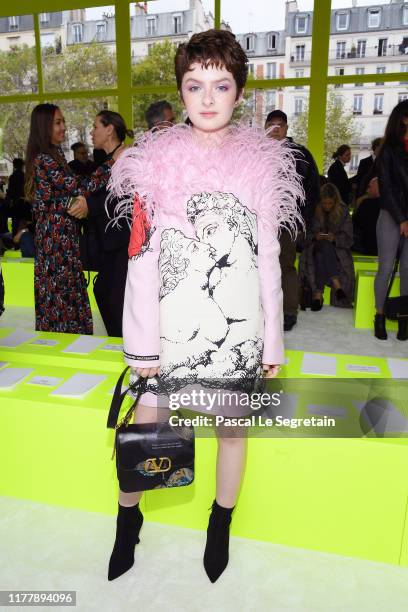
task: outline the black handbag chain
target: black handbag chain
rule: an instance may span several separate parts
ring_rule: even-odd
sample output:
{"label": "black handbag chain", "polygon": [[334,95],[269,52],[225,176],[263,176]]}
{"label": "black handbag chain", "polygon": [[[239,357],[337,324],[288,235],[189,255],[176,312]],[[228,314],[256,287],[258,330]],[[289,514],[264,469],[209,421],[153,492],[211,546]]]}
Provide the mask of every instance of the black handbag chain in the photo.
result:
{"label": "black handbag chain", "polygon": [[[113,428],[116,430],[123,426],[127,427],[134,411],[141,396],[145,392],[147,385],[147,378],[140,377],[137,381],[122,392],[122,384],[129,366],[127,366],[122,373],[117,381],[113,396],[107,421],[107,428]],[[135,399],[128,411],[119,423],[117,422],[121,406],[130,389],[135,393]],[[113,461],[116,446],[114,445],[112,456]]]}

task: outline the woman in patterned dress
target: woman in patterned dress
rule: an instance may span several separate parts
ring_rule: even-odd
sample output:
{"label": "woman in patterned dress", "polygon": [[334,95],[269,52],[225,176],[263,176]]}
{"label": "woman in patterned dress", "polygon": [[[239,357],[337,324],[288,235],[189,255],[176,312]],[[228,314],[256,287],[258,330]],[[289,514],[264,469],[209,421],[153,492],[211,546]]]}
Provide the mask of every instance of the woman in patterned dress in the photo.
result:
{"label": "woman in patterned dress", "polygon": [[[61,145],[65,138],[65,121],[60,109],[52,104],[41,104],[33,108],[26,157],[26,196],[32,203],[35,222],[35,256],[34,279],[36,330],[71,333],[93,334],[92,316],[79,251],[79,206],[81,202],[81,196],[85,196],[106,184],[109,178],[112,159],[109,159],[89,177],[73,176],[66,161]],[[79,197],[77,202],[67,209],[74,196]]]}
{"label": "woman in patterned dress", "polygon": [[[123,153],[112,169],[111,190],[118,199],[123,198],[117,210],[118,219],[129,214],[132,224],[123,323],[124,357],[136,375],[149,378],[148,393],[143,394],[136,411],[136,423],[151,422],[161,418],[158,385],[154,386],[154,378],[158,373],[163,387],[179,390],[184,380],[211,389],[215,396],[218,389],[252,389],[263,370],[265,378],[275,376],[284,360],[282,299],[278,231],[282,223],[294,231],[300,215],[296,204],[302,192],[293,154],[286,144],[267,137],[264,130],[231,124],[232,111],[241,102],[247,74],[247,57],[233,34],[222,30],[210,30],[193,35],[189,41],[178,47],[175,64],[178,89],[191,123],[147,133]],[[217,427],[216,495],[209,520],[203,563],[209,579],[215,583],[228,564],[229,527],[241,484],[246,458],[245,422],[242,428],[227,427],[233,438]],[[116,536],[107,578],[112,581],[132,567],[143,519],[139,504],[142,492],[120,492]],[[220,401],[211,414],[240,417],[242,405],[229,407]],[[207,407],[194,405],[194,410],[210,414]]]}

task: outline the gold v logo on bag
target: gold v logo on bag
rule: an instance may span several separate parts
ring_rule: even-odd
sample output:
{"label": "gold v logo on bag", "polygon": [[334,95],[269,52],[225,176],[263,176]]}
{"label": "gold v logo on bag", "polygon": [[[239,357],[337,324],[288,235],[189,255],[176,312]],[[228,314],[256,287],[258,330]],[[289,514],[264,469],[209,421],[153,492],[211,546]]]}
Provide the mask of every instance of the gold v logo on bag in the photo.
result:
{"label": "gold v logo on bag", "polygon": [[159,473],[169,471],[171,468],[171,459],[167,457],[162,457],[158,458],[150,458],[145,461],[145,471],[149,473]]}

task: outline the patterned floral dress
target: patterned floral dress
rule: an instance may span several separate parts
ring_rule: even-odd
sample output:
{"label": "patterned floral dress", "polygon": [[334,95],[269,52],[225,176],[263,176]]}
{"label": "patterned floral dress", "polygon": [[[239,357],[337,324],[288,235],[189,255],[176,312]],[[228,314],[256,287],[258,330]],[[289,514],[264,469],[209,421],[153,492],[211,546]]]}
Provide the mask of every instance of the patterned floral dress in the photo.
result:
{"label": "patterned floral dress", "polygon": [[72,175],[65,159],[62,149],[58,148],[58,160],[47,154],[39,154],[34,161],[35,197],[33,204],[33,214],[36,222],[35,231],[35,243],[36,253],[34,271],[35,310],[36,318],[36,330],[58,332],[88,334],[93,334],[93,322],[85,280],[80,259],[79,242],[79,222],[68,214],[67,209],[70,196],[85,195],[97,190],[107,183],[110,175],[111,162],[103,164],[89,178]]}

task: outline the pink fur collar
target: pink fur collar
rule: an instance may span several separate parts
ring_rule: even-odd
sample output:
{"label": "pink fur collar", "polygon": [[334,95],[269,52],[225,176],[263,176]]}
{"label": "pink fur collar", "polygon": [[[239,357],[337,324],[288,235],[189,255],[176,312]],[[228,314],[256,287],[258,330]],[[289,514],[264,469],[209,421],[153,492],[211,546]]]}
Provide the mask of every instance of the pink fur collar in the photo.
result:
{"label": "pink fur collar", "polygon": [[121,200],[115,211],[115,222],[124,217],[131,223],[134,196],[136,192],[145,202],[149,213],[186,217],[186,203],[194,193],[220,191],[234,194],[241,202],[257,214],[265,229],[276,230],[283,225],[296,234],[297,221],[302,223],[297,203],[304,199],[301,183],[295,169],[295,153],[287,142],[279,142],[266,136],[264,130],[240,125],[232,125],[229,132],[218,146],[205,146],[197,137],[191,127],[181,124],[155,132],[147,132],[131,147],[124,152],[113,166],[109,186],[110,194]]}

